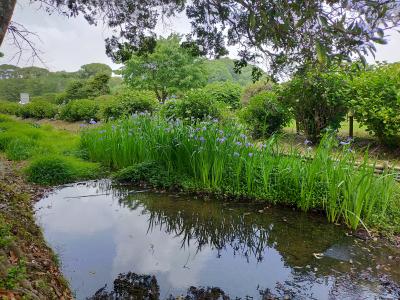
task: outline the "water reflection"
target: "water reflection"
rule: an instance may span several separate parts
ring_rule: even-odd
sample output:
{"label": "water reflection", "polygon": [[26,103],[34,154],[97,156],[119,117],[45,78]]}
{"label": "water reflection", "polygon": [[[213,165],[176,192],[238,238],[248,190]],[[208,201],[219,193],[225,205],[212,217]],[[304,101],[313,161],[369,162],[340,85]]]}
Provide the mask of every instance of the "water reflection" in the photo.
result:
{"label": "water reflection", "polygon": [[[157,282],[160,299],[166,299],[171,295],[190,295],[189,287],[219,287],[225,296],[262,299],[266,296],[259,292],[267,290],[276,295],[289,295],[307,299],[345,298],[357,295],[368,298],[380,295],[393,296],[398,295],[398,287],[393,283],[400,280],[396,257],[400,256],[396,250],[355,240],[345,235],[343,229],[334,225],[326,224],[323,218],[313,217],[288,210],[267,208],[263,205],[252,205],[203,201],[184,196],[149,193],[128,188],[112,188],[107,180],[69,186],[56,191],[37,205],[39,221],[43,226],[46,239],[60,253],[63,264],[63,270],[75,290],[78,300],[93,295],[106,284],[111,287],[116,279],[131,273]],[[102,289],[102,294],[116,293]],[[389,277],[380,277],[381,272],[387,273]],[[321,254],[322,259],[317,259],[315,253]],[[388,261],[389,256],[395,259]]]}

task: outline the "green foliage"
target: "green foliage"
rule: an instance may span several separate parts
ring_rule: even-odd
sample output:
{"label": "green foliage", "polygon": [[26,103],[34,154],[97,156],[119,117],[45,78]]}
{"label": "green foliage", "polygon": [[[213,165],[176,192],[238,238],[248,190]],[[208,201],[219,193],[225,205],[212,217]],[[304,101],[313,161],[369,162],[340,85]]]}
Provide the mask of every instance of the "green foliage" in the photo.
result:
{"label": "green foliage", "polygon": [[33,155],[35,145],[35,141],[33,139],[25,137],[16,137],[14,138],[9,140],[5,148],[5,153],[8,159],[18,161],[25,160],[29,158]]}
{"label": "green foliage", "polygon": [[79,76],[83,78],[89,78],[95,76],[99,74],[104,74],[111,78],[112,73],[112,70],[108,65],[100,63],[92,63],[90,64],[86,64],[81,66],[79,71],[78,72]]}
{"label": "green foliage", "polygon": [[152,112],[156,110],[158,106],[158,102],[154,92],[144,90],[140,91],[125,88],[115,95],[101,103],[100,104],[99,118],[106,120],[118,118],[122,116],[127,116],[131,115],[135,113],[146,112]]}
{"label": "green foliage", "polygon": [[40,157],[32,161],[30,165],[25,170],[28,180],[35,183],[43,185],[53,185],[72,182],[81,179],[93,178],[99,171],[97,166],[84,162],[74,160],[64,156],[51,156],[46,156]]}
{"label": "green foliage", "polygon": [[129,167],[124,168],[118,171],[113,177],[114,180],[123,183],[139,184],[144,183],[149,184],[154,187],[159,188],[171,188],[177,186],[178,181],[174,174],[170,174],[163,166],[158,163],[154,161],[146,162],[139,163]]}
{"label": "green foliage", "polygon": [[23,105],[22,104],[20,108],[17,112],[16,115],[23,118],[32,118],[37,119],[54,118],[58,112],[58,108],[57,105],[51,103],[46,101],[36,101]]}
{"label": "green foliage", "polygon": [[253,137],[257,138],[270,136],[275,133],[279,132],[290,121],[291,117],[290,113],[286,107],[280,102],[276,93],[271,91],[264,91],[252,97],[248,105],[243,112],[243,118],[251,130]]}
{"label": "green foliage", "polygon": [[210,60],[206,60],[204,61],[206,72],[208,76],[208,83],[219,82],[233,82],[238,84],[242,86],[245,86],[252,83],[252,66],[247,66],[242,68],[240,72],[235,72],[235,60],[226,57],[218,59]]}
{"label": "green foliage", "polygon": [[190,91],[181,99],[171,100],[166,102],[163,106],[161,114],[168,119],[179,119],[188,122],[195,122],[211,118],[215,118],[217,119],[221,118],[224,105],[214,100],[212,96],[203,89],[199,89]]}
{"label": "green foliage", "polygon": [[94,100],[82,99],[77,100],[73,100],[62,106],[59,117],[60,119],[72,122],[79,121],[90,121],[91,119],[96,120],[98,114],[99,106]]}
{"label": "green foliage", "polygon": [[240,99],[242,91],[242,87],[238,84],[230,82],[216,82],[207,85],[204,89],[206,93],[208,93],[213,100],[225,103],[229,106],[234,109],[239,108],[240,104]]}
{"label": "green foliage", "polygon": [[163,102],[173,94],[202,86],[206,83],[206,79],[202,60],[192,55],[190,51],[180,45],[180,38],[176,35],[172,35],[167,38],[160,38],[153,52],[144,54],[135,51],[130,60],[126,62],[123,72],[124,79],[131,87],[141,90],[141,89],[154,91],[159,101]]}
{"label": "green foliage", "polygon": [[44,101],[56,104],[59,104],[57,97],[59,97],[59,93],[45,93],[45,94],[38,96],[32,97],[30,98],[31,102],[38,102],[36,101],[44,102]]}
{"label": "green foliage", "polygon": [[3,248],[8,246],[13,241],[13,237],[11,233],[11,227],[10,225],[6,223],[5,219],[0,215],[0,247],[2,247]]}
{"label": "green foliage", "polygon": [[350,227],[354,229],[358,227],[361,221],[367,224],[378,217],[389,221],[391,208],[399,206],[400,188],[394,179],[394,175],[389,169],[380,175],[374,174],[374,167],[368,164],[368,154],[360,165],[355,156],[347,147],[338,150],[336,141],[330,136],[324,136],[314,156],[308,156],[306,160],[295,150],[288,151],[280,147],[275,137],[269,139],[262,145],[255,144],[243,133],[241,128],[232,124],[221,124],[209,121],[199,123],[197,127],[146,115],[106,123],[99,128],[88,129],[82,133],[82,147],[87,151],[90,158],[112,168],[121,169],[129,167],[116,176],[122,180],[138,182],[154,176],[157,183],[157,173],[166,174],[160,176],[184,178],[187,184],[180,185],[195,190],[215,193],[230,197],[249,198],[295,206],[305,211],[312,209],[324,210],[329,221],[334,222],[343,221]]}
{"label": "green foliage", "polygon": [[[15,160],[27,160],[28,169],[27,174],[31,181],[43,184],[51,184],[52,181],[51,176],[58,176],[53,182],[62,183],[81,179],[92,178],[98,174],[100,170],[97,164],[86,162],[81,159],[82,152],[79,147],[80,137],[65,130],[59,131],[48,125],[41,126],[37,124],[18,121],[4,116],[0,116],[0,151],[5,153],[7,158]],[[49,166],[51,161],[56,161],[60,169],[51,170]],[[61,173],[65,171],[65,178],[63,179],[57,172]],[[35,163],[31,168],[30,164],[33,160]]]}
{"label": "green foliage", "polygon": [[18,111],[20,108],[20,104],[14,102],[6,101],[0,101],[0,113],[5,114],[12,115],[16,115]]}
{"label": "green foliage", "polygon": [[3,278],[0,278],[0,288],[4,289],[8,289],[11,290],[16,288],[20,282],[26,278],[27,273],[25,263],[23,260],[20,260],[17,265],[13,266],[6,271],[7,275]]}
{"label": "green foliage", "polygon": [[252,97],[262,92],[269,91],[273,89],[274,85],[272,81],[266,78],[264,78],[254,83],[252,83],[246,86],[243,91],[241,99],[241,103],[244,105],[247,105]]}
{"label": "green foliage", "polygon": [[35,67],[21,68],[10,65],[0,65],[0,99],[16,102],[20,101],[20,93],[29,93],[31,97],[40,96],[47,93],[57,93],[62,91],[76,75],[74,73],[58,72],[50,72],[45,69]]}
{"label": "green foliage", "polygon": [[352,80],[352,96],[351,105],[354,111],[355,116],[361,125],[365,125],[370,133],[374,133],[383,143],[393,145],[399,137],[400,129],[400,68],[395,65],[382,65],[368,69]]}
{"label": "green foliage", "polygon": [[347,110],[348,105],[350,88],[347,74],[339,69],[333,69],[321,71],[315,69],[306,71],[295,76],[290,82],[286,84],[281,93],[283,100],[288,106],[292,108],[295,118],[299,125],[300,130],[302,130],[311,141],[316,142],[322,137],[323,131],[329,128],[334,130],[340,127],[340,123],[344,120]]}
{"label": "green foliage", "polygon": [[78,80],[73,82],[68,85],[64,93],[59,96],[56,103],[68,102],[72,100],[79,99],[90,99],[95,98],[101,95],[110,94],[110,88],[108,84],[110,79],[110,75],[99,73],[90,78],[86,80]]}

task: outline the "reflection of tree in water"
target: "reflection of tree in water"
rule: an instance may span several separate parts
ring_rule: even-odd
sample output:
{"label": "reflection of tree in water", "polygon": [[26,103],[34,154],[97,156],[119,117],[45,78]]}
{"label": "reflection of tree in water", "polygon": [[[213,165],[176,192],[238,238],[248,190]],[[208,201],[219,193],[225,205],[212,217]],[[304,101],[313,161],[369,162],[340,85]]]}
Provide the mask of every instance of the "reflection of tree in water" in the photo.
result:
{"label": "reflection of tree in water", "polygon": [[[284,209],[264,209],[264,205],[255,205],[232,203],[222,203],[214,201],[194,201],[192,197],[149,193],[142,193],[119,188],[112,190],[114,198],[119,200],[120,204],[148,216],[148,232],[159,230],[180,238],[182,247],[197,245],[197,251],[202,251],[206,246],[217,250],[219,255],[223,255],[223,249],[232,248],[235,254],[244,256],[249,262],[252,257],[261,263],[268,248],[276,249],[282,257],[285,264],[292,268],[292,277],[289,281],[277,284],[273,290],[281,295],[289,295],[298,299],[312,299],[310,288],[316,281],[323,285],[327,275],[334,280],[331,293],[343,294],[347,287],[351,287],[349,291],[350,298],[353,291],[369,289],[366,285],[374,289],[378,286],[390,294],[391,288],[397,296],[400,288],[391,281],[379,283],[379,277],[370,272],[367,278],[362,277],[376,257],[370,250],[357,254],[357,264],[351,264],[339,259],[325,257],[319,260],[314,257],[312,253],[322,253],[333,246],[335,249],[353,251],[353,240],[345,237],[343,230],[331,224],[327,224],[322,218],[312,216]],[[204,289],[190,288],[184,299],[229,299],[224,293],[215,298],[210,294],[211,288]],[[264,294],[260,291],[261,299],[274,299],[273,295],[267,289]],[[386,256],[384,249],[378,249],[382,256]],[[127,298],[131,299],[159,299],[157,298]],[[118,298],[93,298],[97,299],[120,299]],[[103,190],[109,189],[106,183]],[[219,290],[214,288],[213,293]],[[359,251],[362,247],[357,246]],[[339,256],[344,252],[339,252]]]}
{"label": "reflection of tree in water", "polygon": [[142,213],[149,216],[149,231],[159,230],[181,238],[182,247],[194,243],[197,247],[197,251],[201,251],[205,247],[211,247],[218,250],[219,255],[222,255],[222,250],[228,246],[232,248],[235,255],[242,255],[248,259],[255,258],[259,262],[263,260],[267,248],[274,248],[279,251],[288,266],[304,266],[314,259],[312,253],[323,252],[334,243],[338,241],[343,233],[334,226],[316,221],[298,212],[283,210],[268,209],[261,213],[257,212],[264,206],[254,205],[225,204],[203,201],[194,201],[187,198],[180,199],[172,198],[166,199],[166,195],[151,196],[144,194],[138,194],[133,197],[129,196],[120,199],[120,203],[134,210],[142,210]]}
{"label": "reflection of tree in water", "polygon": [[[117,279],[114,280],[114,286],[112,291],[108,291],[106,286],[100,289],[91,297],[87,298],[89,300],[117,300],[121,299],[140,300],[161,300],[159,286],[155,276],[140,275],[130,272],[125,274],[120,274]],[[229,300],[233,299],[238,300],[241,298],[232,298],[221,289],[217,287],[198,288],[192,286],[187,290],[187,294],[176,296],[170,295],[166,300]],[[272,300],[282,298],[273,294],[268,290],[260,290],[259,293],[262,300]],[[295,294],[285,291],[281,291],[281,295],[292,296]],[[246,297],[242,300],[253,299],[252,297]]]}

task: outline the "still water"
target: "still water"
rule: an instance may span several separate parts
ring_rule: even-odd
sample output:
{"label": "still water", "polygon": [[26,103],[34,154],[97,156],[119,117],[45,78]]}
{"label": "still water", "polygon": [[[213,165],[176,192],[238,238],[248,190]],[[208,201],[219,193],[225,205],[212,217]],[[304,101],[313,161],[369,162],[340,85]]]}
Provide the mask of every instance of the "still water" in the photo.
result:
{"label": "still water", "polygon": [[[300,299],[363,299],[376,298],[395,299],[399,297],[400,267],[400,251],[372,241],[366,242],[347,235],[345,228],[327,223],[323,217],[268,206],[221,202],[174,194],[148,192],[132,188],[111,186],[110,181],[92,181],[58,188],[36,204],[36,214],[47,241],[59,256],[64,274],[69,281],[77,299],[85,299],[96,295],[95,299],[129,298],[134,299],[166,299],[172,295],[174,299],[181,295],[194,297],[201,291],[206,292],[207,288],[218,287],[218,291],[233,299],[266,299],[273,296]],[[129,296],[136,286],[146,286],[147,291],[137,298]]]}

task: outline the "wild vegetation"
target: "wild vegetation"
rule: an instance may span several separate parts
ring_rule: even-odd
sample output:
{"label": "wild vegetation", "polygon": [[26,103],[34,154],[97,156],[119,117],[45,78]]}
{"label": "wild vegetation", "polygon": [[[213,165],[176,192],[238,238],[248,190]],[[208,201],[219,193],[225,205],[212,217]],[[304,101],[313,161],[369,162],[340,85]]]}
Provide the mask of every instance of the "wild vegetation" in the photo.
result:
{"label": "wild vegetation", "polygon": [[3,152],[6,158],[13,161],[27,161],[28,163],[24,171],[28,180],[38,184],[47,185],[57,184],[75,181],[79,179],[90,178],[96,177],[100,169],[97,164],[90,163],[84,160],[84,154],[79,151],[79,137],[75,134],[65,131],[60,131],[55,129],[49,125],[42,126],[34,123],[24,123],[18,122],[8,117],[0,115],[0,152]]}
{"label": "wild vegetation", "polygon": [[333,154],[332,149],[337,146],[334,139],[328,135],[324,137],[314,157],[302,157],[294,150],[288,154],[280,148],[276,137],[272,137],[264,143],[255,143],[245,135],[243,128],[229,124],[221,124],[216,120],[211,119],[192,125],[186,125],[179,120],[169,121],[162,118],[142,114],[84,131],[82,135],[82,146],[92,160],[114,169],[124,169],[118,176],[122,178],[129,178],[136,182],[146,179],[139,176],[144,163],[148,164],[146,169],[157,168],[154,172],[145,173],[149,180],[156,182],[164,178],[174,178],[177,182],[169,182],[168,185],[181,187],[187,190],[209,192],[230,197],[243,197],[296,206],[305,211],[312,209],[324,210],[329,221],[338,222],[342,220],[352,228],[391,218],[393,212],[399,214],[399,187],[394,178],[395,174],[388,170],[378,177],[374,173],[374,167],[369,165],[368,154],[361,164],[357,164],[354,156],[346,146],[338,153]]}

